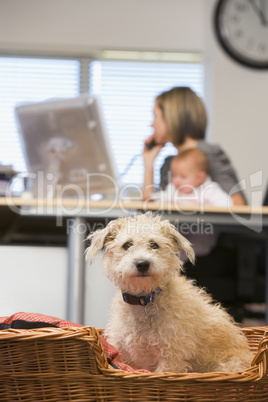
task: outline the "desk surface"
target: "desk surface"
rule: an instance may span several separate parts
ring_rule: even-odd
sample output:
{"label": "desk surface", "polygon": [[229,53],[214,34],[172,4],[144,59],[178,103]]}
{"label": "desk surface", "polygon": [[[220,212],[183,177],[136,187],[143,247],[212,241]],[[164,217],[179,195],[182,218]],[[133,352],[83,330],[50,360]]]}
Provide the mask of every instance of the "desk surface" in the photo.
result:
{"label": "desk surface", "polygon": [[150,211],[160,214],[171,221],[176,221],[178,225],[185,222],[190,223],[199,222],[208,223],[222,227],[230,226],[237,227],[242,226],[260,233],[264,228],[268,228],[268,207],[256,206],[233,206],[229,208],[201,205],[187,205],[180,206],[175,204],[141,201],[125,200],[109,200],[93,201],[85,199],[42,199],[32,198],[28,199],[16,197],[2,197],[0,200],[0,208],[16,214],[21,216],[44,217],[56,217],[57,223],[61,223],[61,219],[66,218],[111,219],[129,215],[130,213]]}
{"label": "desk surface", "polygon": [[185,211],[203,213],[226,213],[249,214],[259,214],[268,215],[268,206],[233,206],[229,208],[216,206],[203,205],[199,206],[195,205],[186,205],[180,206],[176,204],[163,203],[148,201],[137,201],[124,199],[120,200],[109,200],[93,201],[85,199],[82,200],[65,198],[61,199],[46,199],[11,197],[0,197],[0,206],[19,207],[53,207],[71,209],[75,209],[79,208],[84,209],[102,209],[104,210],[108,208],[132,210],[137,210],[168,211],[181,212]]}

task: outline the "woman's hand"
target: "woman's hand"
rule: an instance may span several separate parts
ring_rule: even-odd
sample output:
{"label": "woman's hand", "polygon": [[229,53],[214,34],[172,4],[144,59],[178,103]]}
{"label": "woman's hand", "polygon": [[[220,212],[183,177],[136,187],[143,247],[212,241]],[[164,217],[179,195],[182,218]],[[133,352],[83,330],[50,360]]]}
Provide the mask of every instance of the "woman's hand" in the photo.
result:
{"label": "woman's hand", "polygon": [[246,205],[246,204],[241,194],[237,193],[238,194],[235,194],[231,197],[233,202],[233,205]]}
{"label": "woman's hand", "polygon": [[151,148],[148,148],[148,146],[152,143],[156,143],[155,136],[154,132],[153,134],[146,138],[144,144],[145,148],[146,146],[148,150],[149,149]]}

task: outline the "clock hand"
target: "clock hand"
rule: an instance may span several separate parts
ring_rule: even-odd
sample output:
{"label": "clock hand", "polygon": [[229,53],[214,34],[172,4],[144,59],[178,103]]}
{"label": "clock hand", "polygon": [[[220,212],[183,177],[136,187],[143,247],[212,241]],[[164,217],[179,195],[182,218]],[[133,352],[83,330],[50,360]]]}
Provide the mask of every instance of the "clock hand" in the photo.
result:
{"label": "clock hand", "polygon": [[267,25],[268,23],[265,15],[262,10],[258,7],[254,0],[248,0],[248,3],[250,3],[252,7],[259,17],[261,22],[263,25]]}
{"label": "clock hand", "polygon": [[[263,15],[265,16],[267,15],[266,13],[267,7],[266,9],[267,5],[267,1],[265,0],[260,0],[260,7]],[[267,19],[267,18],[265,18],[266,20],[266,26],[268,22]]]}

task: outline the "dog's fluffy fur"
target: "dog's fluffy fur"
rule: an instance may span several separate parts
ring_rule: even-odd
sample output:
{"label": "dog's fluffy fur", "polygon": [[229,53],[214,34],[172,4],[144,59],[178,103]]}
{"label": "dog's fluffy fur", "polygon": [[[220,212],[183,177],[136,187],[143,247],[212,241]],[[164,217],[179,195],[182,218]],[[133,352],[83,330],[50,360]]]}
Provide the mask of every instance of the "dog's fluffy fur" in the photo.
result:
{"label": "dog's fluffy fur", "polygon": [[[119,288],[112,303],[110,319],[104,334],[108,341],[120,351],[122,361],[137,369],[145,369],[155,372],[178,372],[241,371],[250,367],[252,357],[246,339],[234,321],[220,305],[214,303],[208,294],[181,275],[182,263],[179,255],[183,249],[191,261],[195,259],[190,243],[167,221],[149,213],[113,220],[103,229],[92,233],[89,237],[91,244],[87,251],[91,261],[100,250],[104,249],[103,266],[107,277]],[[139,305],[131,305],[123,301],[121,292],[126,292],[136,296],[147,295],[159,288],[163,290],[156,295],[154,302],[146,307]],[[137,269],[137,262],[144,262],[150,267],[143,272]]]}

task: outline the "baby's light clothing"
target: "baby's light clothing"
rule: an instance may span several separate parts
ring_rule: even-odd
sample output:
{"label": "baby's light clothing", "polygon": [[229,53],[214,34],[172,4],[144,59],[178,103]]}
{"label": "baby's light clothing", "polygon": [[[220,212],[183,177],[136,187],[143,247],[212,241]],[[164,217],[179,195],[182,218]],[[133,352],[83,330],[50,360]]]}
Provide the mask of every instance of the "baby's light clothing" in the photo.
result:
{"label": "baby's light clothing", "polygon": [[208,175],[206,179],[199,187],[195,188],[188,194],[182,193],[171,183],[167,185],[166,189],[155,193],[150,198],[155,201],[169,202],[179,205],[208,205],[228,207],[232,205],[232,200],[230,196],[225,192],[223,190],[218,183],[212,181]]}

